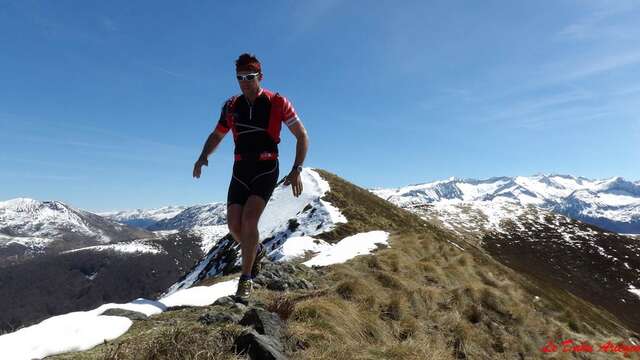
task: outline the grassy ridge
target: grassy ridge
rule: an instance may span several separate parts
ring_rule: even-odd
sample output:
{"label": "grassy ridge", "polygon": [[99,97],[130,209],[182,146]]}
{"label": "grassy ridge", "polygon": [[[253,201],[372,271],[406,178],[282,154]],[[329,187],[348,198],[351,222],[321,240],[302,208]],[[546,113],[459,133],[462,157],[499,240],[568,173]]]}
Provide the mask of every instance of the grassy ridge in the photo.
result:
{"label": "grassy ridge", "polygon": [[[363,189],[355,186],[326,171],[317,170],[332,186],[324,199],[339,207],[349,222],[320,237],[331,242],[359,232],[382,229],[391,232],[390,247],[381,249],[370,255],[357,257],[346,263],[318,269],[321,275],[311,279],[318,289],[290,292],[259,290],[253,296],[286,321],[289,341],[296,346],[288,355],[293,359],[533,359],[539,358],[554,359],[584,358],[603,359],[623,358],[621,354],[601,353],[586,354],[572,353],[543,354],[540,350],[549,340],[586,340],[594,346],[610,340],[628,343],[629,332],[609,314],[566,292],[517,273],[470,246],[463,250],[451,244],[459,241],[444,231],[425,222],[415,215],[392,205]],[[202,326],[195,320],[208,311],[208,307],[175,310],[158,315],[145,322],[136,321],[128,333],[112,342],[97,347],[88,352],[58,356],[57,359],[243,359],[232,352],[233,339],[241,330],[240,325]]]}

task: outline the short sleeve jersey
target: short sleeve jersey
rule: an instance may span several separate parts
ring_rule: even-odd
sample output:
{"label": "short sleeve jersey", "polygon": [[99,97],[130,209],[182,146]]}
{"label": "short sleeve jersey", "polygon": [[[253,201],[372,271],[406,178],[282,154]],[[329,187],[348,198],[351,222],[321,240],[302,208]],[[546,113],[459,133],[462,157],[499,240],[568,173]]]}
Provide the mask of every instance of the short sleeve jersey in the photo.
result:
{"label": "short sleeve jersey", "polygon": [[262,88],[252,105],[243,95],[227,100],[223,106],[219,120],[214,130],[225,134],[231,129],[233,133],[235,146],[234,154],[258,154],[264,152],[278,152],[277,145],[280,141],[280,131],[282,123],[290,127],[300,120],[291,102],[285,97]]}

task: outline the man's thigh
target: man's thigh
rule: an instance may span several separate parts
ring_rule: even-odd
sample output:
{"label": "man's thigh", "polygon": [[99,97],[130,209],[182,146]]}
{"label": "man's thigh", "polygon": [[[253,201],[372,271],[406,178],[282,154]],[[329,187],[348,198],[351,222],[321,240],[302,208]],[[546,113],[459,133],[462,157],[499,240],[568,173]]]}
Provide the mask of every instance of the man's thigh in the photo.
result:
{"label": "man's thigh", "polygon": [[242,210],[242,222],[243,226],[257,226],[258,221],[266,205],[265,200],[261,197],[257,195],[250,195],[247,200]]}

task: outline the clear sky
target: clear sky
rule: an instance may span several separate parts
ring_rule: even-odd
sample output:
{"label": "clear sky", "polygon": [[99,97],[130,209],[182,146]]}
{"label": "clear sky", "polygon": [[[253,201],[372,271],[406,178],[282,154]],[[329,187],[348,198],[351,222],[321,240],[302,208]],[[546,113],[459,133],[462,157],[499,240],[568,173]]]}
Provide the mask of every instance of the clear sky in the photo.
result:
{"label": "clear sky", "polygon": [[[254,52],[263,63],[264,87],[284,94],[292,101],[310,135],[310,147],[305,166],[324,168],[364,187],[394,187],[457,176],[473,178],[557,173],[596,178],[617,176],[640,181],[640,2],[575,0],[531,1],[182,1],[0,1],[0,201],[21,196],[44,200],[58,200],[92,211],[198,204],[225,200],[232,167],[233,139],[227,135],[198,180],[191,178],[193,164],[217,119],[224,99],[239,92],[233,62],[241,52]],[[284,126],[280,147],[281,177],[288,173],[294,159],[295,139]]]}

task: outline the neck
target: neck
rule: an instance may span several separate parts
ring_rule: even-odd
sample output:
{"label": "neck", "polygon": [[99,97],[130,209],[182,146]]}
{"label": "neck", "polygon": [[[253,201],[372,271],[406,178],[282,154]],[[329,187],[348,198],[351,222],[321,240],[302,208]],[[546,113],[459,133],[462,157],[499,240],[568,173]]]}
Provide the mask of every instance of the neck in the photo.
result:
{"label": "neck", "polygon": [[247,99],[248,100],[252,103],[253,103],[260,91],[260,88],[259,88],[254,91],[249,91],[251,92],[247,93],[244,94]]}

